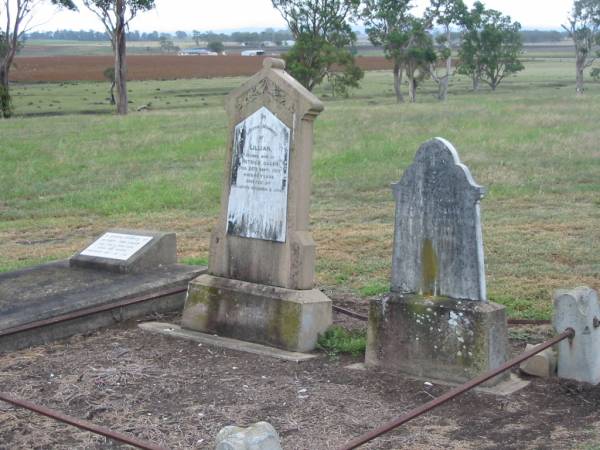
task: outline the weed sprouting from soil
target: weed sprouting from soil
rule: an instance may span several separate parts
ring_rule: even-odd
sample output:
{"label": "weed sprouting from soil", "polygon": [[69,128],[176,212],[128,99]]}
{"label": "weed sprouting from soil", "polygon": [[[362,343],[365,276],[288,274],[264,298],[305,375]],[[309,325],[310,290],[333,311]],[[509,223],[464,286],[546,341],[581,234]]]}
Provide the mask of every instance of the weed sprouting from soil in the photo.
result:
{"label": "weed sprouting from soil", "polygon": [[327,330],[324,334],[320,335],[318,342],[318,348],[326,352],[331,357],[335,357],[341,354],[350,354],[353,356],[357,356],[364,354],[366,346],[366,330],[348,330],[340,326],[334,325]]}

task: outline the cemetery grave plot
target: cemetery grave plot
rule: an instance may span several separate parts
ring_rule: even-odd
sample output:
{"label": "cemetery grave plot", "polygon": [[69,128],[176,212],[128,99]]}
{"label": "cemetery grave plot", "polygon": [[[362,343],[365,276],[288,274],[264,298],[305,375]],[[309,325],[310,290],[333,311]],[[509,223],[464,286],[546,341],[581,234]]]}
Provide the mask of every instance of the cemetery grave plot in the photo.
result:
{"label": "cemetery grave plot", "polygon": [[[3,390],[38,403],[171,448],[190,449],[211,449],[217,432],[224,426],[232,424],[242,425],[264,420],[273,424],[280,434],[284,449],[336,449],[352,438],[444,393],[448,388],[437,384],[428,389],[422,381],[378,371],[349,370],[345,366],[361,361],[362,357],[321,358],[299,364],[222,349],[143,332],[132,321],[119,326],[47,345],[0,355],[0,382]],[[588,385],[554,379],[533,381],[527,388],[509,397],[498,397],[476,392],[470,392],[361,448],[368,449],[472,449],[595,448],[590,444],[598,441],[600,391]],[[105,439],[2,403],[0,410],[0,448],[104,449],[121,447],[107,443]],[[541,341],[547,337],[548,329],[543,327],[521,327],[511,331],[512,354],[521,353],[525,335],[529,341]],[[334,298],[337,304],[358,309],[360,300],[348,296]],[[177,316],[147,318],[176,323]],[[348,319],[335,314],[334,323],[347,324]]]}

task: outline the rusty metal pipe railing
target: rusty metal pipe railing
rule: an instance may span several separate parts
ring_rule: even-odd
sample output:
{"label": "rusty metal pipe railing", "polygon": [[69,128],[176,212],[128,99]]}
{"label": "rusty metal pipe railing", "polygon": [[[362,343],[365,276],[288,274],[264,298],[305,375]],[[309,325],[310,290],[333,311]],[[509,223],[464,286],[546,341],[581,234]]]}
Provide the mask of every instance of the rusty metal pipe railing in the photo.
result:
{"label": "rusty metal pipe railing", "polygon": [[380,436],[437,407],[451,400],[469,390],[500,374],[565,339],[575,337],[575,332],[572,328],[568,328],[559,335],[512,359],[495,369],[487,372],[473,379],[468,382],[449,391],[441,396],[414,409],[396,419],[389,422],[374,430],[359,436],[342,447],[338,450],[352,450]]}
{"label": "rusty metal pipe railing", "polygon": [[9,394],[0,392],[0,400],[18,407],[24,408],[34,412],[65,423],[90,432],[101,435],[116,441],[146,450],[169,450],[165,447],[162,447],[146,441],[141,440],[125,434],[111,430],[105,427],[97,425],[91,422],[69,416],[58,411],[35,404],[26,400],[19,399]]}

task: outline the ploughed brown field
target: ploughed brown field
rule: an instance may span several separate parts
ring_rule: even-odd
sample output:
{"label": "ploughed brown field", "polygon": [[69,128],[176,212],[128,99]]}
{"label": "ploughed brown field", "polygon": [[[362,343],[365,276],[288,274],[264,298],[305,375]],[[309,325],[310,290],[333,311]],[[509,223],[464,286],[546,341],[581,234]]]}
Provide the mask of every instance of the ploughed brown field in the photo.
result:
{"label": "ploughed brown field", "polygon": [[[263,56],[242,56],[238,55],[216,56],[141,55],[140,55],[129,55],[128,58],[129,80],[153,80],[187,78],[203,78],[252,75],[258,71],[262,64]],[[114,64],[114,59],[110,56],[54,56],[50,57],[18,57],[14,68],[11,72],[11,80],[21,82],[100,81],[104,80],[103,71]],[[363,70],[375,70],[392,69],[391,63],[383,57],[359,56],[356,61]]]}

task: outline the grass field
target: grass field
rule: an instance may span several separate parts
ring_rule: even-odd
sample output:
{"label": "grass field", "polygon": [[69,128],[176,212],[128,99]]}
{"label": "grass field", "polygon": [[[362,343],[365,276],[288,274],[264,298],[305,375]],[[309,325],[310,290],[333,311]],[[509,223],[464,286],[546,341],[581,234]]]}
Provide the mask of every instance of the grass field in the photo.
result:
{"label": "grass field", "polygon": [[[482,203],[487,279],[490,299],[507,305],[512,317],[549,318],[552,290],[586,284],[600,289],[600,98],[600,84],[590,84],[584,98],[574,98],[574,67],[570,60],[543,59],[527,62],[527,71],[506,81],[495,91],[469,92],[466,77],[456,79],[448,103],[440,104],[433,98],[434,86],[427,82],[419,92],[419,104],[396,105],[392,96],[391,72],[368,72],[362,86],[347,99],[331,98],[324,87],[316,93],[325,100],[326,109],[316,121],[311,225],[318,247],[317,283],[321,288],[354,291],[366,297],[386,291],[389,283],[394,214],[390,183],[398,180],[422,142],[437,135],[451,140],[478,182],[490,190]],[[13,90],[17,117],[0,123],[0,270],[5,271],[71,255],[104,230],[113,226],[177,231],[181,261],[206,263],[210,230],[218,212],[228,123],[223,108],[223,96],[242,82],[242,78],[130,82],[131,115],[116,118],[107,102],[108,83],[78,83],[15,85]],[[150,111],[136,112],[137,106],[150,104]]]}

